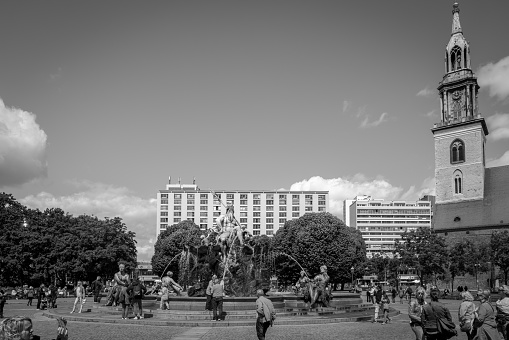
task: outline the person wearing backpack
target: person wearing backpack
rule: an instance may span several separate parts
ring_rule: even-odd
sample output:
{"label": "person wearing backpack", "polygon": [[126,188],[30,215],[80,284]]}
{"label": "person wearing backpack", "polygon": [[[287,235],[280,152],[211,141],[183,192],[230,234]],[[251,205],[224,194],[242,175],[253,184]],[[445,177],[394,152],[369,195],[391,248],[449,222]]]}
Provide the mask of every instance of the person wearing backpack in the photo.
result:
{"label": "person wearing backpack", "polygon": [[276,317],[276,313],[273,305],[271,301],[264,296],[265,295],[262,289],[257,289],[257,298],[256,303],[257,308],[256,311],[258,316],[256,323],[256,328],[257,336],[259,340],[265,340],[266,332],[269,326],[272,326],[274,321]]}
{"label": "person wearing backpack", "polygon": [[128,287],[126,291],[133,296],[132,301],[134,308],[134,319],[143,319],[142,299],[147,290],[145,286],[141,282],[137,276],[133,281]]}
{"label": "person wearing backpack", "polygon": [[456,335],[455,325],[452,320],[450,312],[448,308],[438,301],[439,293],[440,293],[438,289],[431,289],[430,294],[431,302],[424,305],[422,310],[421,319],[426,340],[446,340]]}
{"label": "person wearing backpack", "polygon": [[99,303],[100,301],[100,294],[103,289],[104,285],[103,286],[102,280],[100,276],[99,277],[98,275],[96,280],[92,282],[91,287],[93,292],[94,298],[94,303]]}

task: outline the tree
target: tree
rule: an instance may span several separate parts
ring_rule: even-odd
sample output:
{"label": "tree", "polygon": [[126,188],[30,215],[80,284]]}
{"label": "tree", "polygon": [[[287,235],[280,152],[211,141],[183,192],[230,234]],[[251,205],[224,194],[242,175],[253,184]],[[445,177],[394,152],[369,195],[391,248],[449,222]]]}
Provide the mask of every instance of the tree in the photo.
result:
{"label": "tree", "polygon": [[427,228],[417,228],[419,229],[404,233],[401,240],[396,241],[394,253],[395,257],[399,258],[401,264],[409,268],[415,268],[422,284],[425,278],[431,278],[436,282],[437,275],[445,273],[445,268],[447,263],[448,257],[447,247],[444,238],[433,233]]}
{"label": "tree", "polygon": [[491,239],[491,254],[493,259],[493,263],[499,267],[504,274],[504,281],[507,286],[508,281],[509,269],[509,231],[502,231],[500,232],[493,232]]}
{"label": "tree", "polygon": [[166,230],[159,234],[158,238],[155,245],[155,252],[151,260],[153,272],[161,277],[165,271],[170,270],[178,274],[178,257],[184,249],[184,246],[196,246],[200,245],[200,238],[201,232],[199,227],[191,221],[186,220],[177,224],[171,225]]}
{"label": "tree", "polygon": [[326,264],[331,283],[345,283],[351,280],[350,267],[359,267],[365,262],[366,254],[365,245],[360,233],[352,228],[346,227],[342,221],[329,213],[308,213],[300,218],[288,221],[276,234],[273,240],[273,250],[282,255],[277,258],[276,272],[279,280],[285,283],[296,283],[302,266],[312,277],[319,273],[320,267]]}

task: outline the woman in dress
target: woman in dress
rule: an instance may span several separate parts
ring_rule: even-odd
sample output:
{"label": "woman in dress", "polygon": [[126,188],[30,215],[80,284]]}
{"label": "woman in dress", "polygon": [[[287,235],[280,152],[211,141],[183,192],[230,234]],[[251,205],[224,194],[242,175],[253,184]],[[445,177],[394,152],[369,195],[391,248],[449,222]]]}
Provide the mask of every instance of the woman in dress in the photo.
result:
{"label": "woman in dress", "polygon": [[497,330],[497,323],[495,319],[496,315],[495,308],[491,305],[489,301],[490,297],[490,290],[483,290],[478,293],[481,303],[478,308],[476,313],[477,315],[474,321],[473,325],[477,333],[474,339],[477,340],[500,340],[499,334]]}
{"label": "woman in dress", "polygon": [[77,304],[79,303],[79,309],[78,313],[82,313],[83,304],[85,303],[85,289],[81,281],[78,281],[77,286],[75,289],[76,296],[73,307],[72,311],[69,313],[74,313],[76,309]]}

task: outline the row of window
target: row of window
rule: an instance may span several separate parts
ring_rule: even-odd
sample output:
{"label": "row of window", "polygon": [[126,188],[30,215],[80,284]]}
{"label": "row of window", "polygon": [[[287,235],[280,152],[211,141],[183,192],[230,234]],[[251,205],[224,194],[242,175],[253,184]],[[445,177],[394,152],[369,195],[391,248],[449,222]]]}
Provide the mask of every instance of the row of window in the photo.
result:
{"label": "row of window", "polygon": [[[239,209],[241,214],[249,211],[248,207],[242,207],[242,205]],[[182,211],[182,206],[176,204],[173,208],[174,211]],[[252,208],[253,212],[261,211],[261,206],[253,206]],[[304,211],[309,212],[313,212],[313,207],[304,207]],[[168,205],[161,205],[161,211],[168,211]],[[269,212],[274,210],[274,206],[268,206],[264,209]],[[206,206],[200,206],[200,211],[207,211],[210,209]],[[187,206],[186,209],[191,211],[195,211],[195,206]],[[318,207],[318,212],[322,212],[326,211],[326,207]],[[280,206],[278,211],[287,211],[287,207]],[[300,207],[292,207],[292,211],[296,212],[300,211]],[[213,207],[217,212],[221,212],[221,207]]]}
{"label": "row of window", "polygon": [[428,214],[430,213],[430,209],[381,209],[358,209],[357,212],[359,214],[370,214],[374,213],[387,214]]}
{"label": "row of window", "polygon": [[[248,194],[240,194],[240,200],[248,200]],[[195,199],[197,194],[191,194],[187,194],[187,199]],[[199,194],[201,199],[209,199],[209,194]],[[287,194],[279,194],[277,199],[287,199]],[[320,194],[318,196],[318,200],[325,200],[327,195]],[[275,195],[273,194],[266,194],[266,199],[274,199]],[[252,197],[254,199],[261,199],[261,194],[253,194]],[[174,194],[174,199],[182,199],[182,194]],[[226,194],[226,199],[234,199],[234,194]],[[304,199],[313,199],[313,194],[306,194]],[[221,199],[224,194],[220,193],[214,195],[215,198]],[[300,199],[301,195],[292,195],[292,199]],[[162,199],[170,197],[167,194],[161,194]]]}

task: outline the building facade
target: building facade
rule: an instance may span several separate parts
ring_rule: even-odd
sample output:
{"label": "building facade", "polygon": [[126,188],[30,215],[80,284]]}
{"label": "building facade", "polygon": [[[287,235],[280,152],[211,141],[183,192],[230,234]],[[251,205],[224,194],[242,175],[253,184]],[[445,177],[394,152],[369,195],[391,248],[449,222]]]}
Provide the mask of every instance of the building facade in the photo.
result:
{"label": "building facade", "polygon": [[459,7],[456,2],[453,6],[452,32],[445,50],[445,74],[437,89],[440,101],[440,122],[435,124],[431,130],[434,136],[435,156],[436,206],[434,222],[434,231],[450,238],[490,236],[494,230],[509,229],[509,166],[486,168],[485,152],[486,138],[489,132],[483,116],[480,111],[477,98],[479,89],[476,77],[471,68],[470,45],[464,37],[459,16]]}
{"label": "building facade", "polygon": [[395,241],[400,240],[403,233],[408,231],[415,230],[420,227],[431,228],[432,214],[432,201],[423,199],[418,201],[386,201],[382,199],[374,199],[370,196],[359,196],[354,199],[345,201],[352,202],[346,207],[349,211],[349,220],[344,223],[360,231],[364,240],[366,245],[367,257],[370,258],[377,254],[384,256],[391,256],[394,249]]}
{"label": "building facade", "polygon": [[216,218],[226,213],[226,205],[233,205],[236,219],[253,235],[266,235],[271,236],[289,220],[301,217],[306,213],[315,212],[329,212],[329,191],[274,191],[252,190],[200,190],[196,184],[171,184],[170,180],[165,190],[160,190],[157,195],[157,236],[169,226],[185,220],[193,221],[203,230],[214,227]]}

